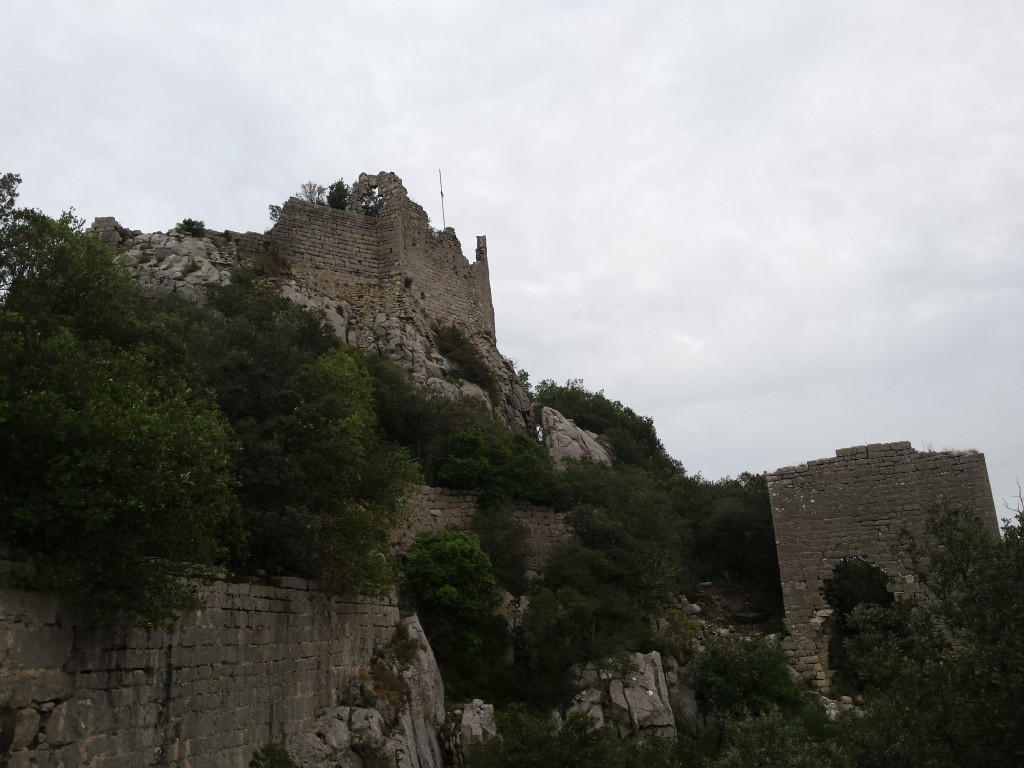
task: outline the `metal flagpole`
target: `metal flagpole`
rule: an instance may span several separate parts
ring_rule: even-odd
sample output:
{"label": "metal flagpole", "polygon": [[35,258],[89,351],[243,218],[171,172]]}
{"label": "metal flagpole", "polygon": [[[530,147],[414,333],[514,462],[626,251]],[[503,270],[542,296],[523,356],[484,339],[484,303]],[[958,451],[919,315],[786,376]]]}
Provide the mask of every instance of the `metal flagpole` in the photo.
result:
{"label": "metal flagpole", "polygon": [[444,206],[444,201],[443,184],[441,174],[441,169],[439,169],[439,181],[440,191],[442,210],[442,221],[443,225],[442,229],[446,229],[445,213]]}

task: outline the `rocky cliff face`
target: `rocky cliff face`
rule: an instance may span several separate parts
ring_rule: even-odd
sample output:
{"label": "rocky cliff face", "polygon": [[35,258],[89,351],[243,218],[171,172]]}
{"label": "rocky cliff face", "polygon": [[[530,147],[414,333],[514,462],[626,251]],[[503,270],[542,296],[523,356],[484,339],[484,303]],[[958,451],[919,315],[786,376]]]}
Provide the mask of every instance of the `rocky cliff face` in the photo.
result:
{"label": "rocky cliff face", "polygon": [[641,736],[676,737],[676,728],[672,705],[660,654],[655,651],[646,654],[632,653],[618,663],[598,666],[591,663],[584,667],[580,676],[580,690],[576,702],[570,711],[578,711],[590,716],[598,726],[610,725],[616,728],[621,736]]}
{"label": "rocky cliff face", "polygon": [[288,750],[299,768],[358,768],[375,759],[400,768],[442,768],[444,760],[438,737],[445,719],[443,682],[431,649],[417,617],[413,615],[402,620],[399,634],[400,638],[374,660],[369,672],[357,679],[345,698],[354,704],[329,707],[321,712],[309,730],[289,742]]}

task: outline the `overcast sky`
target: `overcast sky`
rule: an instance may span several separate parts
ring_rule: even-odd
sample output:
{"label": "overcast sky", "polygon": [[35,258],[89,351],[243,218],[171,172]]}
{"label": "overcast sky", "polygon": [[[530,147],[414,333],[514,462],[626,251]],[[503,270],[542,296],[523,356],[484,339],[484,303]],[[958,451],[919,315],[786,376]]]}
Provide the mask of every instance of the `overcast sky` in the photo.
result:
{"label": "overcast sky", "polygon": [[447,224],[455,227],[470,259],[477,234],[487,234],[500,350],[539,380],[577,378],[653,418],[669,453],[708,478],[775,469],[869,442],[910,440],[916,448],[976,448],[985,452],[998,508],[1024,477],[1024,3],[1019,0],[685,0],[464,2],[216,2],[7,0],[0,24],[0,170],[23,174],[22,203],[55,214],[73,205],[82,216],[114,215],[128,227],[155,232],[191,216],[216,229],[264,230],[268,203],[281,203],[303,183],[392,169],[439,226],[438,168],[443,169]]}

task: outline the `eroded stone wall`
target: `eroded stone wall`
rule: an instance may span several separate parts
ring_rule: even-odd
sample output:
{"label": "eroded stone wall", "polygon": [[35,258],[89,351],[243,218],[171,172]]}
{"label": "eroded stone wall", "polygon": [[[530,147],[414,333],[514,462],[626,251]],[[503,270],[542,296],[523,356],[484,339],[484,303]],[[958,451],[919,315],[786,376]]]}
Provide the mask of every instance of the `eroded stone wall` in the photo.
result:
{"label": "eroded stone wall", "polygon": [[798,672],[825,690],[832,680],[827,657],[831,611],[825,596],[825,582],[830,579],[837,564],[845,558],[862,558],[885,570],[890,578],[890,588],[898,598],[919,593],[921,586],[896,549],[897,539],[904,525],[912,534],[921,532],[930,509],[940,498],[971,505],[996,536],[998,523],[983,453],[974,452],[917,452],[908,441],[837,449],[836,456],[776,470],[768,479],[785,608],[785,621],[789,636],[784,644]]}
{"label": "eroded stone wall", "polygon": [[[396,547],[406,549],[413,541],[418,533],[440,531],[449,528],[471,531],[478,511],[475,494],[422,486],[409,499],[409,517],[396,536]],[[536,572],[540,572],[556,547],[570,539],[573,535],[563,515],[547,508],[524,503],[510,505],[508,512],[512,519],[522,524],[527,532],[529,552],[527,567]]]}
{"label": "eroded stone wall", "polygon": [[257,747],[271,740],[279,741],[308,731],[321,709],[339,704],[338,697],[360,669],[368,666],[374,651],[390,641],[401,618],[394,602],[350,602],[310,589],[303,579],[287,579],[282,587],[218,582],[205,592],[206,609],[183,617],[172,630],[97,630],[87,628],[88,620],[65,611],[55,596],[0,589],[0,766],[49,768],[174,766],[244,768]]}
{"label": "eroded stone wall", "polygon": [[[495,329],[484,238],[478,238],[475,263],[469,262],[453,229],[433,230],[424,208],[410,200],[399,176],[384,172],[374,175],[362,174],[352,190],[352,206],[342,211],[292,198],[285,203],[279,220],[269,235],[279,256],[288,264],[298,285],[325,296],[347,299],[361,320],[362,327],[371,327],[374,315],[407,316],[422,312],[427,323],[454,323],[470,336],[482,333],[493,342]],[[382,202],[376,215],[365,215],[358,202],[369,190],[376,190]]]}

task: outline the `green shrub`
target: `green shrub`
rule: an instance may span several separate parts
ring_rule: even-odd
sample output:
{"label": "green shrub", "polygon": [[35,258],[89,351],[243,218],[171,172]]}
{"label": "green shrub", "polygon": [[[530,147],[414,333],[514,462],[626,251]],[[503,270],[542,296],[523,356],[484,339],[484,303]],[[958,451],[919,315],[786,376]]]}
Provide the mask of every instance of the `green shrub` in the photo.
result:
{"label": "green shrub", "polygon": [[256,751],[249,763],[249,768],[296,768],[296,765],[282,743],[270,742]]}
{"label": "green shrub", "polygon": [[195,237],[203,237],[205,234],[205,225],[203,221],[189,218],[186,218],[177,225],[178,230]]}
{"label": "green shrub", "polygon": [[493,374],[487,365],[479,351],[456,325],[437,326],[434,335],[436,344],[440,353],[456,367],[457,372],[462,378],[479,386],[488,394],[492,402],[497,402],[499,395],[498,386]]}
{"label": "green shrub", "polygon": [[479,537],[481,546],[491,560],[493,572],[498,583],[513,595],[523,595],[529,586],[526,574],[526,563],[529,553],[528,532],[525,526],[511,517],[506,507],[495,507],[481,510],[474,519],[474,531]]}
{"label": "green shrub", "polygon": [[506,624],[495,612],[499,599],[489,560],[481,548],[475,535],[458,531],[420,534],[407,554],[404,563],[406,587],[416,605],[445,681],[446,692],[453,697],[465,699],[477,697],[499,702],[516,697],[513,669],[505,662],[511,643]]}
{"label": "green shrub", "polygon": [[492,614],[498,603],[495,580],[491,570],[490,560],[480,547],[479,539],[474,534],[451,530],[439,532],[419,534],[405,556],[404,569],[407,583],[417,603],[426,614],[447,616],[470,625],[479,620]]}
{"label": "green shrub", "polygon": [[228,424],[202,387],[192,387],[188,366],[154,338],[162,336],[161,323],[99,241],[81,233],[81,223],[67,215],[56,221],[36,211],[15,209],[16,184],[4,175],[0,188],[0,369],[0,538],[9,546],[10,556],[33,565],[32,580],[23,586],[56,590],[87,608],[98,622],[151,627],[198,605],[197,589],[223,560],[225,540],[239,539],[232,467],[237,442]]}
{"label": "green shrub", "polygon": [[786,663],[786,659],[780,648],[761,639],[751,640],[731,638],[717,638],[707,644],[704,650],[696,655],[693,662],[695,694],[698,703],[705,712],[713,713],[719,717],[735,720],[763,715],[776,709],[788,714],[796,713],[805,705],[806,689],[792,679]]}
{"label": "green shrub", "polygon": [[339,178],[338,180],[329,186],[327,196],[327,205],[332,208],[339,210],[343,210],[347,208],[351,188],[343,179]]}

